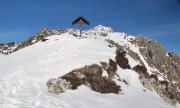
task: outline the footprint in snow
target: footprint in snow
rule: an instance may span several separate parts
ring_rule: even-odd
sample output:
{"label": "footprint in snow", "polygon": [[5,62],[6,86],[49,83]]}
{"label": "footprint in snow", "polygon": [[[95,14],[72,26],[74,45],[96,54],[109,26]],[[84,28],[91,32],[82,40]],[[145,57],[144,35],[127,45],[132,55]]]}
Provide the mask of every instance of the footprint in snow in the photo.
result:
{"label": "footprint in snow", "polygon": [[9,96],[6,100],[7,102],[12,104],[15,105],[19,104],[19,101],[17,99],[10,97]]}
{"label": "footprint in snow", "polygon": [[12,86],[11,90],[11,94],[15,94],[17,91],[17,87],[16,86]]}
{"label": "footprint in snow", "polygon": [[33,105],[36,107],[40,105],[40,102],[39,101],[35,101],[34,103],[33,101]]}

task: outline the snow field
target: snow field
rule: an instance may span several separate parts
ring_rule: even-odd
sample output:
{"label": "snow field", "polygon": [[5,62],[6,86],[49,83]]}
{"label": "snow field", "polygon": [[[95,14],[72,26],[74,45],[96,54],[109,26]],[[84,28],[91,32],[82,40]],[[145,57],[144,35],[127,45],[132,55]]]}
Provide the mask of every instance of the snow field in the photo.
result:
{"label": "snow field", "polygon": [[[137,73],[131,70],[118,68],[118,73],[121,78],[127,80],[129,83],[129,85],[117,80],[116,78],[114,79],[121,87],[123,94],[102,94],[95,92],[91,90],[87,87],[83,85],[76,90],[68,90],[64,93],[59,94],[57,95],[49,93],[46,86],[47,81],[51,78],[57,78],[71,71],[71,70],[83,67],[86,65],[90,65],[94,63],[100,64],[101,61],[108,62],[109,58],[114,60],[115,54],[115,48],[108,47],[108,43],[103,39],[110,38],[118,42],[119,43],[123,42],[128,43],[116,36],[117,35],[109,34],[112,36],[93,39],[95,38],[88,38],[78,39],[67,33],[64,34],[47,37],[48,40],[44,42],[39,42],[33,45],[20,50],[16,52],[1,59],[1,54],[0,57],[1,61],[0,62],[1,69],[0,70],[0,108],[87,108],[100,107],[107,108],[111,107],[116,108],[122,107],[123,108],[131,108],[136,106],[138,108],[169,108],[173,107],[167,104],[155,93],[151,92],[147,90],[140,84]],[[129,58],[130,66],[134,66],[139,63],[128,55],[125,57]],[[142,91],[145,89],[147,92]],[[105,72],[103,75],[107,75]]]}

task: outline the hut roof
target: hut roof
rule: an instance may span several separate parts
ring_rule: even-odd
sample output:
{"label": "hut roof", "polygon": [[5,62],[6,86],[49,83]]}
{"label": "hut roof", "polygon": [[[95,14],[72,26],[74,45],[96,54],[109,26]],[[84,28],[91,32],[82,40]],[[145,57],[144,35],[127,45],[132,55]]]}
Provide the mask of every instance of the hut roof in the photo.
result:
{"label": "hut roof", "polygon": [[84,17],[80,15],[80,16],[73,21],[72,20],[72,25],[77,24],[85,24],[89,25],[91,23],[89,21],[84,18]]}

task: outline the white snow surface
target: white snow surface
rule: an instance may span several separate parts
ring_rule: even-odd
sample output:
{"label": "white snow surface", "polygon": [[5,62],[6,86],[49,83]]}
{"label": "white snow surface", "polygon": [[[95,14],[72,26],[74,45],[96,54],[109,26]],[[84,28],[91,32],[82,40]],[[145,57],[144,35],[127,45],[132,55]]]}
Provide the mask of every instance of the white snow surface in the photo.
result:
{"label": "white snow surface", "polygon": [[[0,108],[111,108],[150,108],[172,108],[172,106],[163,101],[155,92],[151,92],[147,90],[143,87],[139,80],[137,73],[131,70],[127,69],[121,69],[119,66],[117,72],[121,78],[126,80],[130,84],[128,85],[115,79],[114,79],[121,87],[123,94],[102,94],[91,90],[87,87],[83,85],[76,90],[68,90],[64,93],[61,93],[57,95],[48,92],[46,84],[50,78],[57,78],[75,69],[83,67],[86,65],[90,65],[94,63],[100,64],[101,60],[102,61],[108,62],[109,58],[114,60],[115,56],[115,47],[111,48],[107,46],[110,44],[104,40],[109,38],[122,44],[122,41],[117,39],[121,38],[122,33],[110,33],[108,37],[90,38],[85,38],[79,39],[67,33],[64,34],[47,37],[48,40],[44,42],[39,42],[35,44],[20,50],[7,56],[0,55],[0,67],[1,65],[0,74]],[[128,58],[131,66],[135,66],[139,63],[130,56],[128,54],[126,57]],[[125,39],[123,43],[128,44]],[[142,91],[146,90],[146,92]]]}
{"label": "white snow surface", "polygon": [[7,55],[0,53],[0,59],[5,57]]}

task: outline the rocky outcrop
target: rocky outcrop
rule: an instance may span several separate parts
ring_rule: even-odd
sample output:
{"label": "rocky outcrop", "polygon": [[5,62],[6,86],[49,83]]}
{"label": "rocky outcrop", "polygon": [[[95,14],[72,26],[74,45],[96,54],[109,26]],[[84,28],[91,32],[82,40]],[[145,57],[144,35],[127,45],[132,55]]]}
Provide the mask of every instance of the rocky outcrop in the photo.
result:
{"label": "rocky outcrop", "polygon": [[174,98],[174,94],[172,92],[168,87],[169,85],[167,81],[157,81],[156,79],[152,78],[147,78],[141,77],[140,80],[144,87],[151,91],[155,90],[160,97],[165,101],[170,104],[175,106],[177,102],[177,99]]}
{"label": "rocky outcrop", "polygon": [[107,36],[109,32],[110,33],[114,33],[114,32],[113,28],[109,27],[101,26],[103,25],[99,25],[91,29],[84,31],[84,33],[88,35],[92,35],[93,34],[94,35]]}
{"label": "rocky outcrop", "polygon": [[56,79],[52,78],[50,79],[49,79],[47,83],[48,91],[56,94],[64,92],[68,89],[71,89],[71,87],[70,83],[65,80],[66,79],[60,79],[62,78]]}
{"label": "rocky outcrop", "polygon": [[143,66],[138,65],[134,67],[133,70],[134,70],[140,75],[139,78],[141,82],[145,88],[151,91],[155,90],[157,93],[163,100],[172,105],[176,105],[177,101],[178,100],[174,98],[174,94],[169,88],[169,82],[165,80],[163,81],[159,81],[157,76],[153,74],[151,75],[150,76],[147,72],[147,69]]}
{"label": "rocky outcrop", "polygon": [[[55,35],[59,35],[63,34],[67,32],[70,34],[71,34],[76,37],[80,36],[79,35],[79,30],[75,29],[65,29],[67,30],[61,29],[53,30],[46,28],[42,28],[40,31],[33,36],[30,37],[25,41],[20,44],[17,45],[16,48],[13,49],[13,51],[7,50],[6,51],[7,47],[4,47],[2,51],[1,50],[1,49],[0,50],[1,52],[5,53],[5,54],[14,52],[18,50],[26,47],[38,42],[39,41],[40,41],[45,38],[49,36]],[[97,26],[89,30],[83,31],[82,30],[82,35],[86,36],[84,38],[88,35],[94,34],[93,35],[107,36],[109,32],[110,33],[114,33],[114,30],[112,28],[103,26],[102,25],[98,25],[100,26]],[[2,44],[1,46],[0,44],[0,48],[1,48]]]}
{"label": "rocky outcrop", "polygon": [[180,67],[180,55],[179,57],[176,53],[172,52],[167,53],[165,49],[161,46],[161,44],[154,40],[146,38],[142,36],[138,37],[136,37],[134,41],[130,42],[133,44],[137,45],[139,48],[141,54],[142,54],[149,66],[156,68],[159,71],[154,72],[154,73],[163,75],[164,79],[169,81],[169,85],[168,85],[169,90],[171,90],[171,94],[174,94],[174,99],[175,99],[180,102]]}
{"label": "rocky outcrop", "polygon": [[143,77],[148,78],[150,77],[149,73],[147,72],[147,68],[144,66],[138,65],[134,67],[133,70],[135,70],[139,75]]}
{"label": "rocky outcrop", "polygon": [[124,69],[130,69],[130,64],[129,66],[128,59],[126,58],[116,57],[116,61],[119,66]]}
{"label": "rocky outcrop", "polygon": [[117,70],[117,64],[114,60],[110,59],[109,60],[109,67],[108,65],[107,70],[104,68],[106,70],[108,74],[108,79],[109,81],[113,81],[113,79],[115,75],[118,76],[116,72]]}
{"label": "rocky outcrop", "polygon": [[[159,43],[154,40],[148,39],[144,37],[141,36],[139,37],[134,38],[136,39],[129,41],[137,47],[139,48],[141,54],[150,67],[157,69],[157,71],[151,72],[155,74],[149,75],[149,74],[143,62],[140,58],[139,54],[138,54],[127,47],[120,45],[112,40],[106,40],[111,46],[115,46],[118,49],[122,49],[122,51],[124,51],[129,52],[127,53],[141,64],[134,67],[133,66],[133,70],[137,71],[137,72],[140,76],[142,83],[146,88],[152,91],[153,89],[167,102],[173,105],[175,105],[176,101],[180,102],[180,81],[179,79],[180,75],[179,71],[180,57],[176,54],[172,52],[168,53],[166,51]],[[164,77],[165,80],[168,80],[169,84],[168,85],[168,91],[166,91],[166,95],[162,95],[163,87],[157,88],[157,86],[161,86],[161,85],[158,79],[157,75],[163,75],[160,77]],[[159,83],[152,85],[153,84],[149,81],[152,80],[152,79]],[[122,61],[124,60],[120,60],[118,61]],[[172,98],[172,96],[173,97],[173,101]],[[126,62],[125,65],[127,62],[126,60]],[[173,94],[173,96],[172,95],[170,94]]]}
{"label": "rocky outcrop", "polygon": [[[84,85],[85,85],[94,91],[102,93],[113,93],[118,94],[121,90],[120,86],[115,83],[112,79],[116,74],[115,68],[114,70],[114,63],[113,65],[113,66],[111,65],[108,66],[108,64],[104,62],[101,62],[102,66],[95,64],[78,69],[76,69],[72,71],[67,74],[62,76],[57,79],[50,79],[47,83],[48,91],[54,93],[59,94],[57,93],[65,92],[66,89],[73,89],[71,90],[77,89],[77,87],[83,84]],[[107,77],[102,76],[103,70],[104,69],[106,69],[109,76]],[[113,64],[112,63],[108,63],[111,64]],[[62,82],[63,81],[65,82]]]}
{"label": "rocky outcrop", "polygon": [[15,51],[15,50],[20,44],[21,43],[11,42],[10,43],[2,44],[0,44],[0,53],[5,54],[9,54]]}
{"label": "rocky outcrop", "polygon": [[130,67],[128,59],[125,57],[126,53],[126,51],[124,51],[121,49],[117,49],[116,52],[116,57],[115,58],[116,62],[121,68],[126,69],[131,69],[131,67]]}
{"label": "rocky outcrop", "polygon": [[162,61],[163,60],[166,58],[166,51],[158,42],[154,40],[148,39],[142,36],[138,36],[140,37],[136,37],[134,41],[137,46],[138,44],[141,53],[149,64],[152,66],[157,66],[155,67],[159,68],[163,65],[160,64]]}
{"label": "rocky outcrop", "polygon": [[47,28],[43,28],[34,36],[38,36],[36,37],[41,36],[39,37],[44,38],[48,36],[55,35],[60,35],[67,32],[66,30],[62,29],[55,30],[51,30]]}
{"label": "rocky outcrop", "polygon": [[47,28],[42,28],[38,33],[33,36],[32,36],[25,41],[20,44],[15,50],[16,51],[20,49],[24,48],[38,42],[38,41],[42,41],[45,42],[43,41],[47,39],[43,39],[49,36],[56,35],[60,35],[67,32],[66,30],[62,29],[55,30],[51,30]]}
{"label": "rocky outcrop", "polygon": [[[90,35],[91,37],[92,38],[97,38],[99,36],[103,36],[104,37],[108,36],[109,33],[114,33],[114,32],[113,28],[109,27],[101,26],[103,25],[99,25],[95,27],[88,30],[82,31],[81,34],[82,32],[82,37],[85,38],[89,37]],[[67,31],[71,34],[76,37],[79,37],[80,35],[80,31],[76,29],[67,29]]]}

